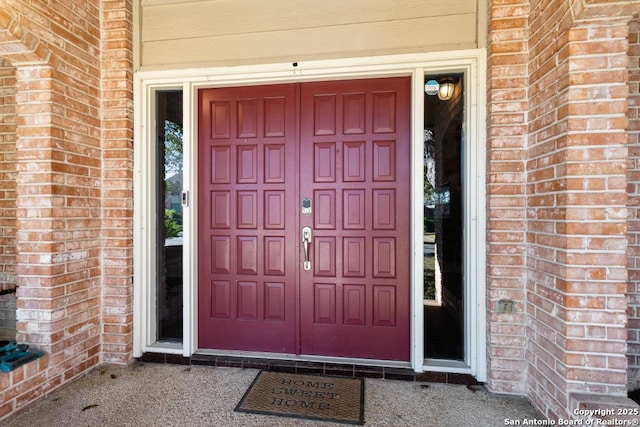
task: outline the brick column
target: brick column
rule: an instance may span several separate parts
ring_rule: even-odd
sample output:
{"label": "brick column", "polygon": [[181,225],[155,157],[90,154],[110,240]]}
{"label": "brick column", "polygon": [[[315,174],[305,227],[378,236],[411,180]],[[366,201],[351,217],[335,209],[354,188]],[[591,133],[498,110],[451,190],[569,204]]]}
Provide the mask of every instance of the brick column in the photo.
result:
{"label": "brick column", "polygon": [[16,284],[15,270],[16,258],[16,243],[15,239],[16,229],[16,167],[15,163],[16,149],[16,112],[15,97],[16,71],[14,67],[6,61],[0,59],[0,90],[2,94],[0,98],[0,290],[15,288]]}
{"label": "brick column", "polygon": [[133,61],[132,34],[132,1],[113,2],[103,1],[102,83],[103,101],[103,211],[103,310],[102,315],[103,331],[103,352],[102,361],[108,363],[128,363],[133,357],[133,172]]}
{"label": "brick column", "polygon": [[[76,104],[61,93],[64,87],[58,72],[48,65],[24,65],[17,68],[17,214],[18,339],[47,352],[51,364],[56,366],[65,381],[99,362],[100,339],[99,334],[100,280],[99,237],[100,213],[100,157],[96,144],[96,111],[89,104]],[[67,86],[66,90],[73,92],[74,88]]]}
{"label": "brick column", "polygon": [[[525,163],[527,135],[527,101],[528,97],[527,52],[527,32],[528,1],[494,2],[489,7],[487,126],[487,168],[488,246],[487,267],[488,349],[488,386],[494,392],[524,394],[525,390],[526,369],[525,352],[526,346],[524,277],[525,273],[525,224],[526,188]],[[492,309],[499,299],[507,299],[515,301],[515,314],[497,313]]]}
{"label": "brick column", "polygon": [[627,19],[599,19],[593,8],[574,10],[578,5],[563,1],[537,2],[531,4],[529,49],[530,99],[529,109],[528,180],[528,273],[527,277],[529,326],[527,358],[529,362],[528,396],[550,418],[571,418],[570,397],[576,393],[622,396],[626,394],[626,260],[627,72]]}
{"label": "brick column", "polygon": [[55,263],[52,254],[56,245],[54,241],[54,211],[63,207],[63,198],[53,197],[52,184],[51,149],[55,135],[61,135],[51,127],[53,110],[51,89],[53,85],[52,70],[50,66],[23,66],[17,69],[16,108],[18,119],[16,151],[17,187],[17,267],[18,303],[17,320],[18,341],[31,343],[50,354],[56,338],[52,336],[60,321],[65,318],[64,305],[57,306],[54,300],[64,296],[64,287],[54,279],[65,270]]}
{"label": "brick column", "polygon": [[628,113],[629,123],[628,130],[629,158],[628,162],[627,185],[629,201],[628,206],[628,271],[629,277],[628,290],[628,307],[627,311],[628,319],[628,346],[627,350],[628,358],[628,389],[633,390],[640,389],[640,19],[637,19],[630,24],[629,39],[629,109]]}
{"label": "brick column", "polygon": [[[98,58],[100,34],[99,0],[73,1],[73,9],[67,2],[51,2],[46,9],[33,2],[0,2],[0,57],[15,69],[15,99],[16,261],[18,340],[45,351],[44,357],[3,376],[0,387],[0,419],[100,363],[101,337],[101,242],[102,175],[100,62]],[[5,96],[11,100],[14,89],[10,86]]]}
{"label": "brick column", "polygon": [[596,22],[579,23],[569,31],[568,54],[568,79],[567,102],[557,112],[562,116],[566,114],[566,147],[558,147],[564,154],[566,165],[555,170],[566,180],[566,193],[557,199],[559,205],[566,210],[565,223],[556,229],[560,235],[566,236],[565,248],[557,253],[558,260],[565,265],[565,280],[557,283],[564,294],[564,310],[557,313],[566,324],[564,342],[558,338],[566,349],[566,377],[570,391],[626,395],[626,254],[626,211],[627,122],[627,22]]}

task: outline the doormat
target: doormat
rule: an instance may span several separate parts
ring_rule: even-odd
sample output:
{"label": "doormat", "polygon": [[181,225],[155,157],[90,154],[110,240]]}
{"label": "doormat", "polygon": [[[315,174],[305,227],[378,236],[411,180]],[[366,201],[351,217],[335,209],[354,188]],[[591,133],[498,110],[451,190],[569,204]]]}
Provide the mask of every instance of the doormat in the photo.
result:
{"label": "doormat", "polygon": [[364,421],[364,379],[358,379],[324,376],[292,374],[275,372],[261,371],[236,407],[234,411],[298,418],[328,421],[350,424],[362,425]]}

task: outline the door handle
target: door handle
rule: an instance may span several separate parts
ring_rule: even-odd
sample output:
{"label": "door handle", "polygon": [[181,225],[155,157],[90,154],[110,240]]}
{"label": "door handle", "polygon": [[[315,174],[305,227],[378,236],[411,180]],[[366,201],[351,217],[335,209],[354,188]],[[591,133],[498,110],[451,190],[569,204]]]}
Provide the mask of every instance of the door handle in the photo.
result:
{"label": "door handle", "polygon": [[302,240],[304,251],[304,255],[303,270],[311,270],[311,263],[309,259],[309,245],[312,241],[312,231],[311,227],[306,226],[302,228]]}

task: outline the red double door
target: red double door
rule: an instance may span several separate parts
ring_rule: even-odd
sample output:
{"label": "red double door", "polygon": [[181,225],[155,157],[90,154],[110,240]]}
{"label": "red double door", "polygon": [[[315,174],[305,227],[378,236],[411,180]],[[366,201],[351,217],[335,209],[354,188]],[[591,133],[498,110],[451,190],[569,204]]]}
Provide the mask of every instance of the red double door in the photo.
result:
{"label": "red double door", "polygon": [[[409,360],[410,300],[409,260],[410,78],[379,79],[208,89],[199,92],[198,317],[199,348],[394,360]],[[303,229],[307,229],[307,245],[303,244]]]}

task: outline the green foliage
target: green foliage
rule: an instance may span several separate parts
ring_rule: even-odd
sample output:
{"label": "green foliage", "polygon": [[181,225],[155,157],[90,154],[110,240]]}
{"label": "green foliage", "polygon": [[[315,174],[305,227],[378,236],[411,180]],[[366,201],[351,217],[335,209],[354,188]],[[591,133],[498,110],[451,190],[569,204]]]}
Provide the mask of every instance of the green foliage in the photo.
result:
{"label": "green foliage", "polygon": [[174,209],[165,209],[164,227],[165,229],[165,238],[178,237],[182,231],[182,226],[180,223],[181,218],[179,213]]}
{"label": "green foliage", "polygon": [[165,121],[165,167],[167,171],[175,171],[173,172],[181,171],[183,166],[183,129],[181,125],[169,121]]}

